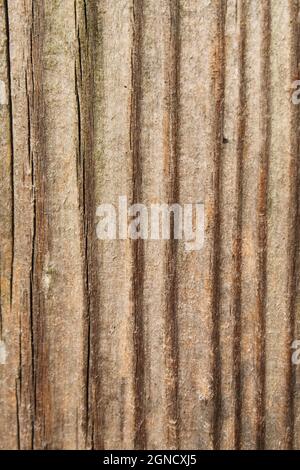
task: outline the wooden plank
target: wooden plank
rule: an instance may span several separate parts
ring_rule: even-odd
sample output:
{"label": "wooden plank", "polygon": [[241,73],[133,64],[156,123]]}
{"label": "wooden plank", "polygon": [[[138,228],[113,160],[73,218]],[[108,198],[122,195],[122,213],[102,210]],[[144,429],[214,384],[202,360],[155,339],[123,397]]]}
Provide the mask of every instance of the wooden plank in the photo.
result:
{"label": "wooden plank", "polygon": [[[299,106],[292,103],[293,82],[299,78],[299,0],[106,0],[0,1],[0,293],[0,448],[12,449],[299,449],[300,435],[299,394],[300,366],[292,363],[293,342],[299,339]],[[97,235],[101,203],[116,206],[118,223],[120,196],[130,204],[144,204],[148,215],[152,204],[204,204],[205,240],[201,250],[187,250],[183,239],[129,239],[126,226],[120,238],[101,241]]]}

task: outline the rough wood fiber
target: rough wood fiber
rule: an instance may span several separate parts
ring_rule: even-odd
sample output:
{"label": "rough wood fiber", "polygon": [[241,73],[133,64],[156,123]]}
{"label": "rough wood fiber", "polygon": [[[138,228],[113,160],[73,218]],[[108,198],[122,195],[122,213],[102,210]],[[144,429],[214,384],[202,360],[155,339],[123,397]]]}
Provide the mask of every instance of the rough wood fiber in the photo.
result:
{"label": "rough wood fiber", "polygon": [[[299,314],[299,107],[291,103],[292,83],[299,78],[299,0],[0,0],[0,220],[0,449],[144,449],[170,448],[229,449],[300,449],[300,367],[291,363],[293,340],[300,339]],[[96,207],[102,203],[118,204],[118,198],[125,195],[130,203],[205,203],[205,244],[203,250],[188,252],[178,240],[98,240],[96,236]]]}

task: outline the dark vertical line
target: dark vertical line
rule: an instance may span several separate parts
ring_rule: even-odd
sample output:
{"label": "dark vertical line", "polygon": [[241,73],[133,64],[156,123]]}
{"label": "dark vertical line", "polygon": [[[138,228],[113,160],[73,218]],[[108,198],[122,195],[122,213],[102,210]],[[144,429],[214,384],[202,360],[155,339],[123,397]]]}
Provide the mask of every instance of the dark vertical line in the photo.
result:
{"label": "dark vertical line", "polygon": [[[6,27],[7,46],[6,47],[7,70],[8,86],[9,117],[11,157],[10,172],[11,196],[11,219],[12,241],[11,266],[10,291],[10,305],[12,305],[13,287],[14,261],[15,228],[15,211],[14,204],[15,206],[14,183],[14,135],[13,118],[12,95],[12,73],[11,69],[10,46],[10,31],[9,18],[8,1],[4,0],[5,23]],[[1,329],[2,332],[2,326]]]}
{"label": "dark vertical line", "polygon": [[[32,151],[32,140],[31,135],[32,129],[30,111],[30,94],[28,84],[28,79],[27,68],[25,74],[25,86],[27,106],[27,127],[28,137],[27,139],[28,155],[31,172],[31,185],[33,193],[33,221],[32,232],[31,255],[31,267],[29,283],[29,328],[31,345],[30,343],[31,359],[31,378],[32,394],[31,417],[31,447],[33,450],[34,444],[34,422],[36,410],[36,383],[35,378],[34,337],[33,314],[33,270],[35,255],[35,250],[36,228],[35,224],[36,216],[36,203],[34,181],[34,165]],[[30,41],[30,46],[32,46],[32,41]],[[32,48],[30,53],[32,56]],[[32,29],[31,31],[31,37],[32,35]]]}
{"label": "dark vertical line", "polygon": [[[144,281],[144,243],[142,239],[132,240],[133,274],[132,289],[134,328],[133,336],[134,350],[134,391],[135,413],[134,445],[135,449],[146,449],[145,398],[145,362],[144,339],[143,289]],[[143,0],[133,0],[133,39],[131,59],[132,61],[132,75],[131,80],[132,82],[130,128],[130,138],[132,157],[132,181],[133,185],[132,194],[132,204],[141,202],[142,190],[142,161],[140,149],[141,115],[142,83],[142,35],[143,13]]]}
{"label": "dark vertical line", "polygon": [[[89,162],[86,161],[86,153],[87,135],[86,131],[89,124],[85,111],[86,88],[88,84],[85,73],[90,65],[87,63],[83,70],[82,59],[82,54],[87,53],[87,43],[88,39],[86,34],[87,28],[85,28],[85,32],[83,36],[83,41],[81,41],[80,14],[77,14],[77,1],[75,0],[74,4],[75,24],[75,33],[77,40],[77,47],[78,47],[74,73],[75,93],[77,112],[77,122],[78,148],[76,164],[78,185],[79,189],[79,207],[82,218],[82,223],[81,227],[82,231],[81,242],[82,246],[83,266],[84,302],[86,334],[86,348],[84,362],[86,370],[84,371],[85,381],[85,401],[84,405],[85,413],[85,424],[84,422],[85,432],[86,446],[88,445],[89,433],[88,427],[89,419],[89,401],[90,379],[90,332],[91,312],[89,284],[88,242],[88,226],[86,200],[86,189],[85,184],[86,166]],[[79,62],[80,76],[77,72],[77,60]],[[94,443],[90,442],[91,447],[94,448]],[[85,21],[87,25],[87,18],[85,14]]]}
{"label": "dark vertical line", "polygon": [[[27,133],[28,131],[27,145],[28,155],[31,172],[31,183],[33,194],[33,221],[32,232],[31,255],[31,266],[29,282],[29,329],[30,335],[31,367],[31,384],[32,388],[31,392],[32,396],[31,401],[31,450],[34,446],[34,420],[36,409],[36,394],[35,371],[34,348],[34,338],[33,315],[33,271],[35,252],[35,245],[36,231],[35,222],[36,206],[34,182],[34,170],[32,150],[32,144],[31,133],[32,129],[30,111],[30,95],[29,91],[27,69],[25,70],[25,85],[27,108]],[[29,45],[32,45],[31,40]]]}
{"label": "dark vertical line", "polygon": [[17,449],[19,450],[21,449],[21,445],[20,426],[20,413],[19,398],[18,383],[18,379],[16,379],[15,384],[15,391],[16,409],[16,419],[17,437]]}
{"label": "dark vertical line", "polygon": [[20,392],[20,396],[22,396],[22,390],[23,372],[22,368],[23,366],[22,347],[22,320],[20,316],[19,321],[19,358],[18,375]]}
{"label": "dark vertical line", "polygon": [[47,217],[45,207],[47,199],[45,178],[47,162],[45,122],[45,108],[43,84],[43,54],[45,19],[44,14],[44,0],[32,3],[30,22],[30,55],[28,59],[29,75],[30,80],[28,93],[30,109],[30,115],[29,120],[31,127],[30,133],[32,146],[31,151],[33,198],[33,226],[32,243],[31,292],[30,318],[33,349],[33,367],[34,405],[35,409],[33,418],[32,433],[33,447],[47,447],[52,434],[52,408],[51,397],[49,392],[50,384],[47,370],[49,361],[46,331],[46,321],[44,297],[42,282],[42,275],[44,268],[44,259],[50,243]]}
{"label": "dark vertical line", "polygon": [[241,442],[241,415],[242,409],[241,386],[241,285],[242,263],[242,234],[243,228],[242,224],[243,206],[243,185],[244,145],[246,118],[245,65],[246,31],[246,2],[242,0],[240,4],[240,15],[239,22],[240,26],[238,67],[239,71],[239,93],[238,112],[237,135],[237,167],[236,182],[237,180],[236,195],[237,206],[236,213],[236,232],[234,256],[234,273],[233,314],[234,322],[233,355],[234,361],[233,370],[233,374],[235,393],[235,412],[234,420],[235,426],[234,443],[235,449],[239,449]]}
{"label": "dark vertical line", "polygon": [[212,281],[212,323],[213,371],[213,388],[214,402],[212,422],[212,432],[213,448],[217,450],[220,446],[221,418],[221,376],[220,331],[220,307],[219,303],[220,291],[220,210],[221,164],[223,140],[224,109],[225,89],[225,26],[226,20],[227,0],[218,0],[217,9],[217,28],[216,47],[213,65],[215,108],[214,141],[213,166],[213,196],[214,216],[213,239]]}
{"label": "dark vertical line", "polygon": [[88,29],[88,20],[87,5],[86,0],[83,0],[84,17],[85,30],[87,31]]}
{"label": "dark vertical line", "polygon": [[[299,278],[298,263],[299,263],[300,229],[299,198],[300,174],[299,162],[300,148],[299,125],[300,112],[299,106],[295,106],[291,101],[292,114],[290,130],[292,150],[292,157],[290,167],[291,190],[289,209],[289,215],[292,229],[289,234],[289,244],[288,253],[290,254],[289,267],[289,275],[287,288],[289,297],[289,340],[287,346],[287,359],[288,363],[287,378],[288,387],[286,400],[287,418],[286,416],[287,439],[286,447],[291,451],[294,447],[295,417],[296,366],[291,362],[291,346],[297,332],[296,322],[297,308],[296,301],[297,285]],[[299,78],[300,74],[300,27],[297,21],[300,9],[300,1],[289,0],[290,15],[293,20],[292,25],[291,69],[291,82]]]}
{"label": "dark vertical line", "polygon": [[[30,310],[29,317],[30,315],[29,323],[31,343],[31,373],[32,395],[33,395],[32,402],[31,432],[31,447],[33,451],[34,446],[35,426],[36,404],[36,399],[37,393],[36,388],[35,365],[35,356],[34,333],[33,306],[33,283],[34,285],[33,276],[33,267],[30,274],[30,282],[29,287],[30,291],[29,295],[30,299]],[[31,266],[34,267],[34,257],[35,235],[35,227],[32,242]]]}
{"label": "dark vertical line", "polygon": [[[98,449],[103,448],[103,410],[98,407],[101,397],[101,373],[98,362],[99,353],[97,341],[92,340],[97,338],[96,332],[99,331],[99,321],[97,312],[99,307],[99,295],[97,281],[98,266],[94,250],[94,239],[93,224],[95,209],[94,151],[94,60],[95,37],[99,36],[96,23],[97,13],[96,3],[92,2],[88,4],[82,1],[79,15],[77,11],[77,1],[74,6],[75,22],[75,33],[78,45],[77,58],[75,64],[75,96],[77,109],[78,129],[78,146],[77,173],[79,192],[79,208],[82,215],[82,238],[81,246],[83,262],[84,305],[85,316],[84,320],[85,326],[84,336],[86,340],[84,356],[85,395],[84,402],[85,415],[84,420],[85,446]],[[96,421],[96,429],[93,428]],[[80,74],[76,73],[79,68]]]}
{"label": "dark vertical line", "polygon": [[78,408],[76,408],[76,418],[75,420],[76,424],[75,437],[76,435],[75,440],[76,444],[75,445],[75,450],[79,450],[78,428],[79,423],[78,420]]}
{"label": "dark vertical line", "polygon": [[[87,128],[86,132],[87,148],[87,162],[85,166],[85,181],[86,199],[85,197],[88,241],[86,256],[88,260],[89,272],[88,271],[90,301],[87,337],[87,399],[88,425],[91,447],[97,449],[104,449],[104,425],[105,411],[103,407],[99,407],[102,397],[102,368],[99,367],[100,347],[98,340],[100,328],[100,324],[99,305],[101,305],[100,298],[100,293],[98,283],[98,274],[100,270],[98,260],[95,253],[94,218],[96,209],[95,192],[96,185],[95,180],[94,133],[94,109],[95,91],[94,70],[96,66],[96,58],[95,51],[98,44],[102,45],[102,26],[97,24],[98,12],[98,7],[97,2],[84,2],[84,9],[85,25],[88,41],[88,53],[89,69],[86,76],[87,84],[87,95],[86,99],[87,113]],[[102,59],[102,53],[100,49],[100,59]]]}
{"label": "dark vertical line", "polygon": [[266,0],[262,5],[262,14],[261,33],[262,37],[261,46],[261,62],[260,81],[261,85],[260,96],[260,113],[261,117],[260,134],[261,143],[259,172],[257,212],[258,248],[257,258],[258,268],[257,314],[258,334],[256,352],[257,376],[257,380],[256,401],[257,405],[256,438],[256,449],[260,450],[265,448],[265,383],[266,379],[265,372],[265,347],[266,319],[267,271],[267,243],[268,225],[267,212],[268,196],[269,162],[271,133],[270,124],[271,97],[270,93],[271,85],[270,57],[271,35],[270,1]]}
{"label": "dark vertical line", "polygon": [[[34,150],[31,146],[31,138],[27,145],[30,145],[29,152],[29,156],[31,163],[31,182],[33,194],[33,215],[31,261],[30,284],[30,332],[31,336],[32,368],[33,405],[33,411],[31,431],[31,443],[32,449],[34,449],[35,443],[35,422],[37,414],[37,387],[36,364],[36,355],[35,334],[35,320],[34,309],[35,281],[34,277],[36,250],[36,215],[37,211],[36,206],[35,168],[34,155]],[[30,30],[30,50],[31,82],[31,89],[29,94],[27,74],[26,75],[26,88],[28,112],[28,136],[30,139],[32,131],[34,133],[34,127],[32,124],[35,117],[30,115],[33,114],[34,98],[34,79],[33,56],[33,21],[34,17],[33,6],[32,2],[32,16],[31,18],[32,22]]]}
{"label": "dark vertical line", "polygon": [[81,128],[81,112],[80,99],[78,85],[78,78],[76,62],[75,60],[74,72],[75,92],[76,101],[77,115],[77,123],[78,145],[78,149],[76,163],[77,180],[79,180],[81,175],[80,174],[80,167],[82,166],[81,157],[82,159]]}
{"label": "dark vertical line", "polygon": [[[166,250],[166,275],[167,279],[166,294],[165,343],[166,370],[167,378],[166,383],[167,405],[168,413],[167,442],[168,448],[179,449],[179,411],[178,388],[178,365],[179,361],[178,340],[178,321],[177,317],[178,301],[178,282],[177,263],[178,241],[174,236],[174,217],[171,220],[171,240],[167,241]],[[179,202],[179,177],[178,173],[179,153],[179,121],[180,99],[180,53],[181,49],[180,32],[180,4],[179,0],[169,0],[170,22],[169,51],[166,67],[166,81],[167,85],[166,94],[167,109],[166,148],[167,153],[166,157],[168,162],[168,183],[167,196],[169,205]]]}

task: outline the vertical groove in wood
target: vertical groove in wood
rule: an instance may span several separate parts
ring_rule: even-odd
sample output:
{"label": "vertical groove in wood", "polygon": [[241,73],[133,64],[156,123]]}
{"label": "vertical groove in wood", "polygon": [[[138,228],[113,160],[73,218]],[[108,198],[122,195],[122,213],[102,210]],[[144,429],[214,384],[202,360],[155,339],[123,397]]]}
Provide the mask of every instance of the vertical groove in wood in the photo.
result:
{"label": "vertical groove in wood", "polygon": [[[134,446],[137,450],[146,448],[145,407],[145,381],[144,328],[143,324],[144,320],[143,290],[144,284],[144,240],[139,239],[132,241],[132,256],[133,262],[132,283],[132,301],[133,307],[134,329],[133,341],[134,345],[134,386],[135,408],[135,429]],[[142,174],[143,170],[140,149],[141,113],[142,89],[141,85],[143,17],[143,0],[133,0],[133,10],[132,65],[132,88],[131,105],[130,128],[130,139],[132,155],[132,191],[131,204],[139,204],[141,201],[142,187]]]}
{"label": "vertical groove in wood", "polygon": [[[177,307],[177,297],[178,283],[177,262],[178,242],[174,237],[174,220],[171,224],[171,239],[166,248],[166,300],[167,306],[165,320],[165,343],[166,377],[166,402],[168,416],[167,419],[167,448],[179,448],[179,439],[178,426],[179,422],[178,383],[178,330]],[[165,152],[165,163],[167,171],[168,184],[166,198],[166,202],[171,205],[178,202],[179,196],[178,164],[179,142],[180,85],[179,79],[180,75],[180,0],[170,1],[169,7],[170,9],[170,36],[167,53],[166,76],[165,81],[167,85],[166,94],[167,114],[166,119]]]}
{"label": "vertical groove in wood", "polygon": [[214,141],[213,158],[212,181],[214,198],[212,210],[214,215],[212,248],[213,252],[212,269],[212,336],[213,358],[213,391],[214,405],[212,421],[213,445],[214,450],[218,450],[220,446],[220,427],[221,386],[220,353],[220,258],[220,172],[223,144],[224,108],[225,84],[225,26],[227,6],[227,1],[217,1],[217,20],[216,47],[213,65],[214,83],[215,122],[213,128]]}
{"label": "vertical groove in wood", "polygon": [[[10,306],[12,303],[13,277],[14,259],[14,149],[13,126],[12,94],[11,79],[11,69],[10,46],[10,33],[9,18],[8,5],[7,0],[4,0],[3,4],[5,24],[6,42],[6,75],[6,79],[4,82],[7,87],[7,101],[9,109],[9,128],[10,150],[10,200],[11,208],[10,206],[11,216],[11,258],[10,291]],[[1,336],[2,334],[2,321],[0,317],[1,325]]]}
{"label": "vertical groove in wood", "polygon": [[241,331],[241,301],[242,239],[242,231],[243,227],[242,223],[243,201],[243,181],[244,149],[245,127],[246,118],[245,95],[245,56],[246,34],[246,27],[245,23],[246,17],[246,2],[242,1],[239,4],[239,28],[240,35],[238,63],[239,77],[238,117],[237,126],[237,174],[236,179],[238,183],[237,187],[236,202],[237,206],[235,244],[235,265],[233,309],[234,325],[234,352],[233,352],[235,359],[233,372],[235,385],[235,448],[240,448],[241,406],[241,373],[240,369],[241,353],[240,345]]}
{"label": "vertical groove in wood", "polygon": [[49,241],[48,239],[49,231],[45,211],[47,196],[45,185],[46,153],[45,128],[41,120],[45,115],[43,68],[42,58],[43,54],[44,26],[44,3],[40,2],[32,5],[30,21],[32,25],[30,32],[30,67],[27,79],[29,112],[29,144],[32,174],[33,202],[32,266],[31,283],[31,305],[30,318],[32,330],[33,358],[33,403],[34,409],[33,446],[44,447],[53,431],[48,420],[51,415],[51,400],[49,390],[49,377],[46,371],[49,353],[48,339],[46,335],[45,312],[45,301],[41,276],[44,269],[44,263]]}
{"label": "vertical groove in wood", "polygon": [[260,134],[261,144],[259,168],[258,197],[257,208],[258,258],[258,280],[257,309],[258,341],[256,362],[257,366],[257,415],[257,426],[256,449],[263,449],[265,445],[265,335],[266,327],[265,323],[266,307],[266,295],[267,279],[266,275],[267,251],[267,207],[268,187],[269,165],[270,141],[270,65],[269,52],[271,43],[270,38],[270,2],[268,1],[262,5],[261,35],[261,59],[262,63],[261,67],[260,84],[261,88],[260,95],[261,102],[260,107],[260,112],[262,116]]}
{"label": "vertical groove in wood", "polygon": [[85,377],[85,414],[82,424],[85,434],[85,445],[89,448],[103,448],[103,441],[101,435],[101,425],[95,435],[94,420],[103,424],[103,409],[99,410],[94,406],[101,386],[101,372],[97,365],[98,347],[93,341],[93,331],[99,328],[98,316],[99,296],[98,290],[97,273],[99,268],[95,254],[94,218],[96,210],[94,173],[95,168],[94,161],[94,76],[96,40],[99,38],[96,23],[98,10],[95,2],[75,1],[75,34],[77,38],[77,57],[75,63],[75,91],[77,104],[78,140],[77,169],[77,180],[79,188],[79,209],[82,220],[81,225],[84,297],[84,310],[83,314],[85,323],[84,338],[85,344],[83,373]]}

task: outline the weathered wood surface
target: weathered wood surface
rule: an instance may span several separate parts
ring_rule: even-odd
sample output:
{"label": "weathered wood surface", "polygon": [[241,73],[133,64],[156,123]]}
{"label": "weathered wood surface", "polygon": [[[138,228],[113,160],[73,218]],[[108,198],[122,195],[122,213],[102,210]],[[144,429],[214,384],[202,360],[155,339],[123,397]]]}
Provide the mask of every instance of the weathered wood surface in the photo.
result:
{"label": "weathered wood surface", "polygon": [[[299,0],[0,0],[0,79],[2,85],[0,111],[0,294],[0,447],[5,449],[176,448],[223,449],[300,448],[300,366],[291,364],[292,342],[300,338],[299,283],[299,108],[291,102],[292,84],[299,76]],[[101,202],[117,203],[119,195],[127,195],[130,202],[205,202],[205,248],[188,253],[178,241],[99,241],[95,235],[96,208]]]}

